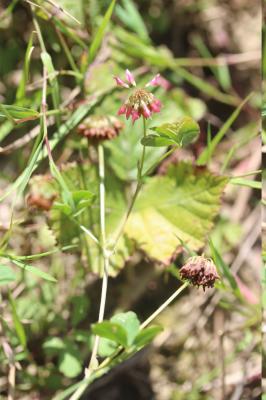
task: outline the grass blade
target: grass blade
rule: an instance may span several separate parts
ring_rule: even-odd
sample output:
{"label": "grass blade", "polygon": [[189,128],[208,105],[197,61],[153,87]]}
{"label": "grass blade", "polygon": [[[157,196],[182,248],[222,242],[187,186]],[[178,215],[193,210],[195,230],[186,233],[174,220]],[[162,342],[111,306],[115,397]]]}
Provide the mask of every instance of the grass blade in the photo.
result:
{"label": "grass blade", "polygon": [[20,81],[19,86],[17,90],[16,97],[17,102],[18,102],[25,97],[26,84],[27,84],[29,73],[30,62],[32,53],[34,49],[33,42],[33,32],[32,32],[30,37],[26,51],[23,69],[22,77]]}
{"label": "grass blade", "polygon": [[243,107],[249,100],[253,94],[252,92],[250,95],[246,97],[232,114],[223,125],[209,145],[200,155],[197,161],[197,165],[201,166],[206,164],[208,160],[213,154],[217,146],[225,135],[235,120],[236,120],[240,113]]}
{"label": "grass blade", "polygon": [[44,272],[38,268],[31,265],[26,264],[13,258],[9,258],[12,263],[13,263],[25,271],[29,272],[43,279],[54,283],[58,281],[54,278],[54,277],[49,274],[45,272]]}
{"label": "grass blade", "polygon": [[248,179],[240,178],[231,178],[229,182],[232,184],[236,185],[249,187],[255,189],[262,190],[262,182],[252,180]]}
{"label": "grass blade", "polygon": [[97,31],[93,40],[90,47],[89,54],[89,58],[88,60],[90,64],[94,59],[99,48],[102,42],[105,32],[105,31],[110,20],[112,15],[116,0],[113,0],[108,8],[101,24]]}
{"label": "grass blade", "polygon": [[16,306],[14,299],[12,297],[11,293],[9,293],[9,301],[11,308],[13,321],[16,332],[21,345],[25,349],[27,344],[27,340],[25,331],[23,326],[19,318],[17,313]]}

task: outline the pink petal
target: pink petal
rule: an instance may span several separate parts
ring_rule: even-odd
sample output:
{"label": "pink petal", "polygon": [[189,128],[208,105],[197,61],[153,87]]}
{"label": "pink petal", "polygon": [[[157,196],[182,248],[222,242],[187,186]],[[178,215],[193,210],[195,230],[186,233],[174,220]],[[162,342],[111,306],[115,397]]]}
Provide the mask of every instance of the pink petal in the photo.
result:
{"label": "pink petal", "polygon": [[166,90],[169,90],[171,87],[171,83],[166,79],[161,76],[159,80],[160,83],[159,83],[162,88]]}
{"label": "pink petal", "polygon": [[168,90],[171,86],[170,82],[164,78],[159,74],[157,74],[153,79],[146,84],[146,88],[148,86],[160,86],[164,88],[166,90]]}
{"label": "pink petal", "polygon": [[132,108],[131,107],[127,107],[126,114],[126,118],[127,120],[130,116],[132,112]]}
{"label": "pink petal", "polygon": [[131,114],[133,123],[133,125],[135,121],[140,118],[140,115],[138,111],[134,110],[133,110]]}
{"label": "pink petal", "polygon": [[129,88],[129,85],[120,78],[118,77],[114,77],[115,81],[116,81],[117,85],[122,87]]}
{"label": "pink petal", "polygon": [[157,74],[154,78],[145,85],[146,87],[149,86],[159,86],[160,84],[160,74]]}
{"label": "pink petal", "polygon": [[133,86],[136,86],[136,83],[133,75],[127,68],[126,73],[126,78],[129,83]]}
{"label": "pink petal", "polygon": [[151,110],[156,113],[159,113],[161,110],[161,103],[160,101],[156,99],[156,100],[151,103],[150,106]]}
{"label": "pink petal", "polygon": [[250,304],[257,304],[259,303],[259,299],[257,297],[242,281],[239,277],[235,275],[235,278],[241,293]]}
{"label": "pink petal", "polygon": [[127,109],[126,105],[122,105],[119,109],[117,114],[120,115],[125,114],[127,110]]}
{"label": "pink petal", "polygon": [[145,103],[143,103],[142,106],[142,113],[145,118],[149,118],[151,116],[151,112]]}

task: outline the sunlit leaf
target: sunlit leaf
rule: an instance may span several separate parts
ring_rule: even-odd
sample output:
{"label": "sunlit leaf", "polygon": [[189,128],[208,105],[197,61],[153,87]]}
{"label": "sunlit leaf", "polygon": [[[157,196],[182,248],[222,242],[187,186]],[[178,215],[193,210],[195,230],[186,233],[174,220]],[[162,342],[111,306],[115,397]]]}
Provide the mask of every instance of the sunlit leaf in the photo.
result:
{"label": "sunlit leaf", "polygon": [[157,127],[149,128],[157,132],[154,134],[150,134],[141,140],[141,142],[143,145],[155,147],[175,145],[179,147],[184,147],[196,140],[198,136],[200,131],[199,126],[196,121],[189,117],[184,117],[174,123],[167,123]]}
{"label": "sunlit leaf", "polygon": [[161,332],[162,332],[163,328],[159,326],[151,326],[144,329],[138,333],[134,340],[134,346],[138,347],[139,348],[144,346],[148,344]]}
{"label": "sunlit leaf", "polygon": [[140,327],[140,323],[137,316],[134,312],[130,311],[129,312],[123,313],[119,313],[112,317],[111,321],[121,325],[126,331],[127,333],[127,345],[131,345],[139,331]]}
{"label": "sunlit leaf", "polygon": [[73,378],[79,375],[82,371],[82,365],[80,357],[78,351],[79,350],[74,347],[70,346],[66,346],[66,349],[60,353],[59,360],[59,371],[63,373],[66,377],[71,378]]}
{"label": "sunlit leaf", "polygon": [[[158,176],[150,178],[145,185],[136,202],[135,206],[126,226],[126,235],[135,242],[137,247],[143,251],[151,258],[166,264],[169,264],[173,255],[181,251],[180,238],[193,251],[197,251],[204,245],[205,237],[212,227],[214,218],[217,214],[219,210],[222,193],[228,178],[221,176],[216,176],[212,174],[207,170],[194,168],[192,165],[182,162],[176,166],[174,165],[170,166],[165,176]],[[160,188],[160,195],[158,195],[158,188]]]}
{"label": "sunlit leaf", "polygon": [[127,333],[125,329],[118,323],[116,323],[109,321],[105,321],[92,325],[92,331],[94,334],[99,336],[113,341],[125,347],[127,346]]}

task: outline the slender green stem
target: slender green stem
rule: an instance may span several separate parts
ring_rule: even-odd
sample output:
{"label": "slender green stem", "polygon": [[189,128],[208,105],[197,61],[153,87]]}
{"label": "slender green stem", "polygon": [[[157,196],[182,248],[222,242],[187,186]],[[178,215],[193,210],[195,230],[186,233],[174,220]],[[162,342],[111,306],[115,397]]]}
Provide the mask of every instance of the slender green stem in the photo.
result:
{"label": "slender green stem", "polygon": [[190,283],[186,282],[174,292],[158,309],[149,317],[141,324],[140,329],[143,329],[148,325],[163,311],[189,284]]}
{"label": "slender green stem", "polygon": [[156,167],[166,158],[174,152],[177,148],[177,146],[174,146],[160,157],[155,163],[144,172],[143,177],[147,176],[152,172],[153,172]]}
{"label": "slender green stem", "polygon": [[[123,220],[119,230],[114,241],[113,249],[114,251],[116,247],[119,240],[123,233],[126,224],[131,213],[138,195],[140,190],[142,186],[143,171],[144,163],[145,159],[146,147],[147,146],[143,145],[142,153],[140,162],[138,168],[137,183],[136,188]],[[146,121],[144,117],[143,118],[143,135],[145,138],[147,130],[146,125]]]}
{"label": "slender green stem", "polygon": [[[98,322],[102,322],[104,318],[105,307],[106,303],[107,291],[108,283],[109,261],[109,257],[106,253],[106,248],[105,250],[106,242],[106,238],[105,215],[105,178],[104,155],[104,151],[103,147],[100,143],[98,146],[99,168],[99,176],[100,182],[99,186],[100,208],[100,241],[102,252],[103,277],[102,284],[100,306],[99,311]],[[100,338],[96,335],[89,366],[89,371],[94,369],[97,364],[97,356]]]}
{"label": "slender green stem", "polygon": [[261,174],[262,172],[262,170],[254,170],[256,171],[251,171],[241,175],[231,176],[230,178],[234,179],[235,178],[242,178],[253,175]]}
{"label": "slender green stem", "polygon": [[[58,36],[63,49],[67,58],[69,63],[73,70],[74,71],[79,74],[80,74],[80,72],[78,68],[75,63],[74,59],[62,34],[58,28],[56,27],[55,26],[55,30]],[[79,82],[77,79],[77,83],[79,84]]]}
{"label": "slender green stem", "polygon": [[[138,183],[141,183],[142,174],[144,163],[145,157],[146,147],[147,146],[143,145],[143,149],[140,164],[138,170]],[[146,120],[144,116],[143,119],[143,133],[144,139],[146,136],[146,130],[147,132],[146,124]]]}
{"label": "slender green stem", "polygon": [[[102,257],[103,271],[103,276],[101,294],[100,304],[99,311],[98,322],[102,322],[104,318],[108,284],[109,257],[106,253],[105,247],[106,243],[105,211],[105,174],[104,155],[104,151],[103,147],[100,143],[98,146],[99,180],[100,182],[99,185],[100,211],[100,245]],[[72,395],[69,400],[78,400],[82,395],[90,383],[88,379],[97,369],[97,356],[99,345],[100,337],[96,335],[93,347],[91,357],[88,368],[85,369],[85,376],[84,381]]]}

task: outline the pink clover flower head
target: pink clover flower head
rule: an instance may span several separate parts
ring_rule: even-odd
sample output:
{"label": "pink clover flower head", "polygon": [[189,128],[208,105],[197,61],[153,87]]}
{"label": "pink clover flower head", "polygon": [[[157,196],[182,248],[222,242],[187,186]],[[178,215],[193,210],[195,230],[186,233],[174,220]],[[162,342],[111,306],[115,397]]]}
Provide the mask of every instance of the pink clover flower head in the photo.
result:
{"label": "pink clover flower head", "polygon": [[[147,119],[151,117],[153,113],[159,113],[161,110],[161,102],[150,92],[143,88],[136,88],[135,90],[126,101],[118,110],[118,115],[126,114],[125,115],[128,120],[131,116],[133,123],[142,116]],[[118,86],[121,86],[127,88],[137,86],[133,74],[128,70],[126,70],[126,78],[127,82],[118,77],[114,77],[115,80]],[[161,75],[157,74],[146,86],[157,86],[157,82]]]}

